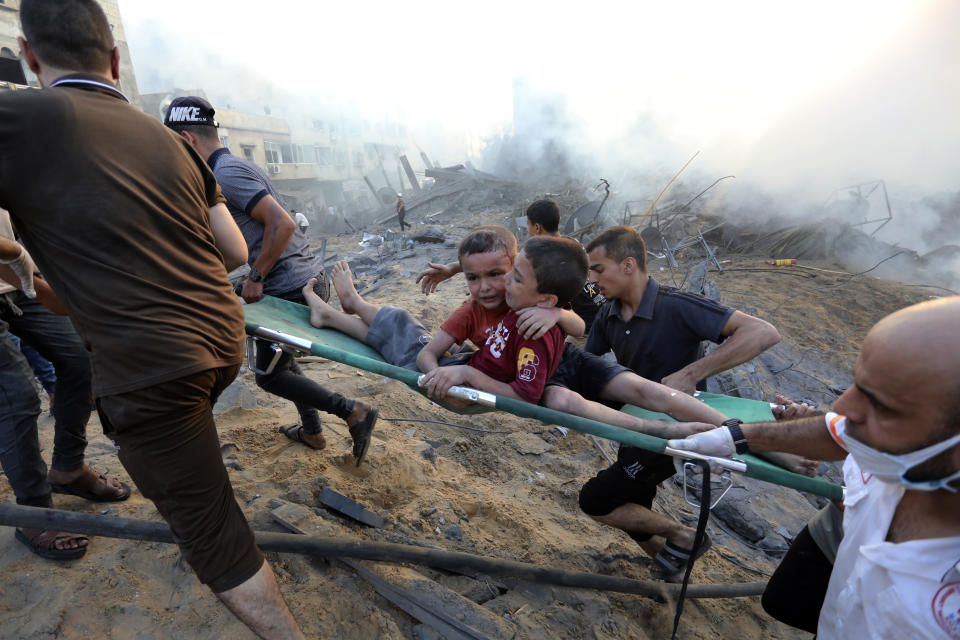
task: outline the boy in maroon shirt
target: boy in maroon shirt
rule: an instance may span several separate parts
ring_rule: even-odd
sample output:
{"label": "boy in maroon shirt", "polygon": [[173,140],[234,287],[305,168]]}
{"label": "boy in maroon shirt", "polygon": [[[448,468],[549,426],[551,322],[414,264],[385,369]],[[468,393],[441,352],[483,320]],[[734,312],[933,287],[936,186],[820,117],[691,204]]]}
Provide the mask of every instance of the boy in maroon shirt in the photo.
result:
{"label": "boy in maroon shirt", "polygon": [[567,238],[544,238],[531,238],[518,255],[505,279],[505,300],[510,309],[493,332],[466,365],[439,366],[428,371],[421,382],[429,397],[444,398],[451,385],[463,385],[508,397],[538,404],[546,383],[559,363],[563,350],[564,333],[554,325],[540,339],[525,338],[517,328],[518,318],[517,311],[528,308],[550,308],[566,306],[582,287],[586,273],[585,253],[579,243]]}

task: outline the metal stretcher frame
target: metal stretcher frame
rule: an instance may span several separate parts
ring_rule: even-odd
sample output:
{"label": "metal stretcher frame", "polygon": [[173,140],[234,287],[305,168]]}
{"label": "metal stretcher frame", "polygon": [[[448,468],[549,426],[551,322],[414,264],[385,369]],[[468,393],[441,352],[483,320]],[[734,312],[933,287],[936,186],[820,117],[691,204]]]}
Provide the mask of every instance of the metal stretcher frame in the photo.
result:
{"label": "metal stretcher frame", "polygon": [[[472,389],[463,389],[459,396],[474,401],[480,405],[463,410],[445,407],[458,413],[475,413],[479,410],[497,409],[521,417],[534,419],[546,424],[560,425],[587,434],[591,434],[650,451],[688,459],[706,459],[724,468],[756,479],[822,496],[832,500],[843,500],[843,488],[839,485],[820,478],[812,478],[791,472],[747,454],[730,459],[709,457],[666,447],[666,440],[525,402]],[[309,309],[305,306],[265,295],[259,303],[244,306],[246,331],[253,338],[270,341],[400,381],[419,393],[424,393],[417,384],[420,374],[388,363],[371,347],[335,330],[314,328],[309,323]],[[773,420],[768,403],[701,393],[701,399],[728,415],[734,415],[745,422],[755,422]],[[673,420],[668,416],[629,406],[624,410],[636,417]]]}

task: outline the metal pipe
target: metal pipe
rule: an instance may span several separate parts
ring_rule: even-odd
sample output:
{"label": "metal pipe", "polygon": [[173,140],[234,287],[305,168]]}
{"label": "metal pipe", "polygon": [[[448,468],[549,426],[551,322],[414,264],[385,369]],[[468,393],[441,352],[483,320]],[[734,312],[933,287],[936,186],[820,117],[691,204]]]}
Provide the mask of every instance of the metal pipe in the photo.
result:
{"label": "metal pipe", "polygon": [[[409,562],[456,572],[470,571],[575,588],[587,588],[640,595],[659,599],[675,597],[679,594],[680,585],[574,571],[453,551],[424,548],[411,545],[256,531],[256,544],[264,551],[298,553],[322,557],[346,557],[396,563]],[[0,526],[37,528],[98,536],[168,543],[174,543],[174,537],[165,523],[0,503]],[[688,588],[686,598],[722,598],[762,595],[766,582],[736,584],[694,585]]]}

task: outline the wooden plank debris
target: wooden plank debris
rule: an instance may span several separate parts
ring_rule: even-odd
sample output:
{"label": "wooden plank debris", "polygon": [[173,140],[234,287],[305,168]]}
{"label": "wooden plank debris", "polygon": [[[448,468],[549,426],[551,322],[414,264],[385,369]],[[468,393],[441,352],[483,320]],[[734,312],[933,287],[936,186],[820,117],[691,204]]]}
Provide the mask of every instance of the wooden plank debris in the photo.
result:
{"label": "wooden plank debris", "polygon": [[[492,612],[417,572],[405,567],[340,558],[339,561],[353,569],[383,597],[415,619],[434,629],[448,640],[511,640],[517,634],[515,625],[501,618]],[[275,499],[270,503],[274,508],[271,513],[276,521],[293,532],[308,535],[330,535],[330,525],[304,506]]]}
{"label": "wooden plank debris", "polygon": [[363,524],[376,528],[381,528],[385,522],[384,518],[377,514],[367,509],[363,505],[325,486],[318,497],[319,502],[326,506],[339,512]]}

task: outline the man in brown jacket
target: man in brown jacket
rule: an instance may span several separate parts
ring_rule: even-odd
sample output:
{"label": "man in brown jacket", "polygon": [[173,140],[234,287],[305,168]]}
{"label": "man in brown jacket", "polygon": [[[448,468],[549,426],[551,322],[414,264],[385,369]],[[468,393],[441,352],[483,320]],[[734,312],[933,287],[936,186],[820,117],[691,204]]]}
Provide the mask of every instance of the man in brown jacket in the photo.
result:
{"label": "man in brown jacket", "polygon": [[21,4],[22,50],[26,61],[45,89],[0,95],[0,205],[9,211],[23,241],[90,350],[94,369],[93,390],[104,431],[118,445],[118,456],[142,494],[152,500],[173,531],[184,556],[199,577],[252,631],[265,638],[303,638],[236,500],[221,458],[211,406],[235,376],[243,359],[243,314],[226,274],[247,259],[246,244],[223,203],[221,191],[202,158],[157,121],[130,106],[116,85],[120,60],[105,15],[96,0],[23,0]]}

